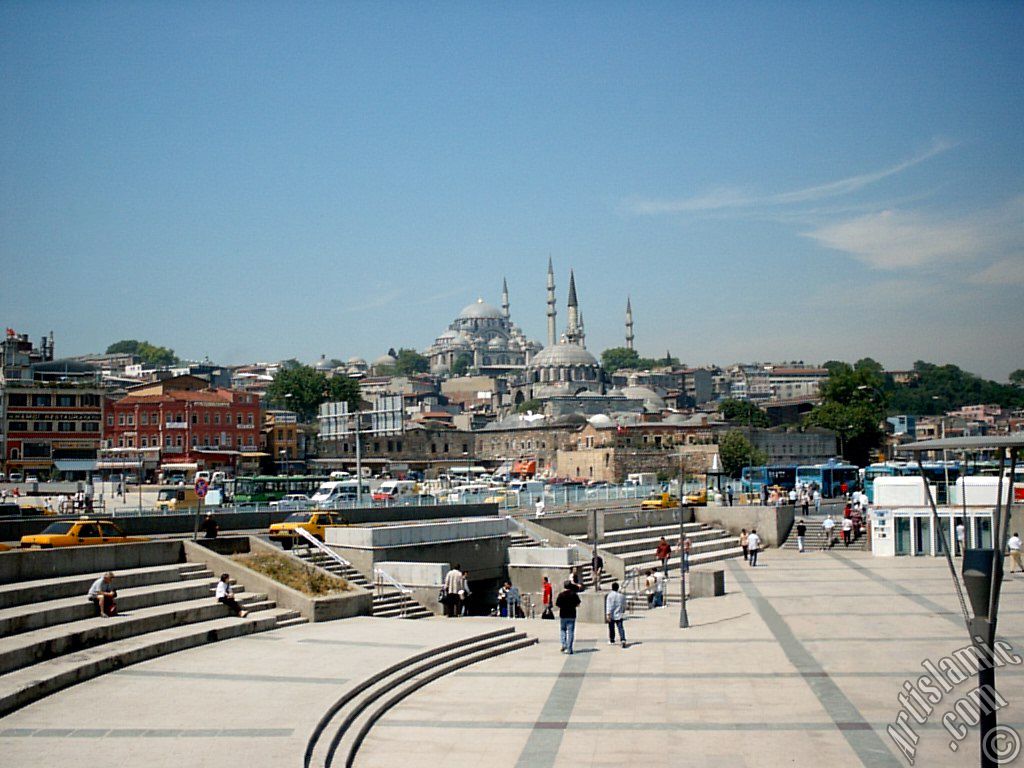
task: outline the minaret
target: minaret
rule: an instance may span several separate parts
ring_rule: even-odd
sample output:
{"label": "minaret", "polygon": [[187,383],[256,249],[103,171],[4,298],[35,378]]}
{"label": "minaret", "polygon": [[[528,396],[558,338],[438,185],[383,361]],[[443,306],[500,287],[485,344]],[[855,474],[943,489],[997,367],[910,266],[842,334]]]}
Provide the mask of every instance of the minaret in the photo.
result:
{"label": "minaret", "polygon": [[579,319],[578,299],[577,298],[573,271],[571,269],[570,274],[568,301],[568,320],[566,334],[567,340],[571,343],[579,343],[580,330]]}
{"label": "minaret", "polygon": [[547,347],[553,347],[556,342],[556,310],[555,287],[554,275],[552,262],[550,256],[547,277],[547,303],[548,307],[547,312]]}
{"label": "minaret", "polygon": [[579,313],[578,325],[578,329],[579,345],[585,347],[585,331],[584,320],[582,310]]}
{"label": "minaret", "polygon": [[627,303],[625,319],[626,333],[626,348],[630,350],[634,349],[634,339],[633,320],[631,306],[631,301],[629,297],[627,297]]}
{"label": "minaret", "polygon": [[510,308],[509,297],[506,278],[503,278],[502,297],[502,308],[503,316],[506,320],[510,320]]}

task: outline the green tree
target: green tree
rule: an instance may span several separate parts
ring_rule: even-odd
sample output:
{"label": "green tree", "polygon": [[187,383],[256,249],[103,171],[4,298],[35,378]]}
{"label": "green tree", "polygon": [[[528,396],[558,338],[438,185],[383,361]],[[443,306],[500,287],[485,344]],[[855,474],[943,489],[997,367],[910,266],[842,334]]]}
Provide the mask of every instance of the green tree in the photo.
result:
{"label": "green tree", "polygon": [[516,412],[524,414],[528,412],[538,413],[543,410],[543,403],[540,401],[535,399],[531,399],[523,402],[516,408]]}
{"label": "green tree", "polygon": [[640,358],[638,354],[635,350],[622,347],[615,347],[604,350],[601,354],[602,367],[606,370],[612,372],[622,369],[635,369],[639,368]]}
{"label": "green tree", "polygon": [[845,363],[835,363],[830,369],[830,378],[821,388],[822,402],[805,417],[805,424],[835,431],[840,440],[840,449],[844,457],[856,464],[863,466],[870,462],[872,451],[881,443],[884,433],[881,425],[885,416],[888,396],[884,388],[886,382],[879,364],[868,357],[851,366]]}
{"label": "green tree", "polygon": [[267,404],[273,407],[294,411],[302,421],[309,422],[315,419],[320,404],[324,402],[346,401],[352,409],[358,408],[360,401],[360,391],[358,385],[354,380],[344,376],[335,376],[331,378],[309,366],[300,366],[296,368],[280,369],[267,389],[266,398]]}
{"label": "green tree", "polygon": [[1020,387],[1024,387],[1024,369],[1018,369],[1009,374],[1009,381],[1014,385]]}
{"label": "green tree", "polygon": [[154,345],[147,341],[140,341],[132,339],[125,339],[112,344],[106,349],[106,354],[132,354],[137,355],[147,364],[157,366],[170,366],[180,361],[172,349]]}
{"label": "green tree", "polygon": [[454,360],[451,368],[451,372],[453,375],[460,376],[465,375],[471,368],[473,364],[473,359],[471,355],[467,353],[463,353]]}
{"label": "green tree", "polygon": [[755,404],[747,400],[733,399],[726,399],[719,406],[719,411],[725,420],[729,422],[757,427],[768,427],[770,423],[767,414]]}
{"label": "green tree", "polygon": [[935,415],[971,404],[995,404],[1008,408],[1024,408],[1024,387],[987,380],[949,364],[939,365],[920,361],[914,363],[915,378],[906,384],[897,385],[889,378],[885,385],[890,412],[920,415]]}
{"label": "green tree", "polygon": [[393,367],[396,374],[406,376],[418,373],[424,373],[429,371],[429,359],[412,349],[400,348],[396,355],[397,362]]}
{"label": "green tree", "polygon": [[733,430],[726,433],[719,442],[718,449],[723,471],[733,478],[739,478],[743,466],[757,466],[765,464],[767,457],[765,453],[755,448],[745,436],[739,430]]}

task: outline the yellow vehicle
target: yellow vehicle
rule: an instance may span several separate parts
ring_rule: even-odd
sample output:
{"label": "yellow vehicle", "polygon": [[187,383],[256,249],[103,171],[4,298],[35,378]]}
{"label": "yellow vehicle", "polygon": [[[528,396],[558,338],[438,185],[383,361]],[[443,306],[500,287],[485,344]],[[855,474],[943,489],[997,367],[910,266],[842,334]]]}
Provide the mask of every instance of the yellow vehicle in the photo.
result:
{"label": "yellow vehicle", "polygon": [[8,545],[1,543],[0,544],[0,552],[3,552],[11,550],[13,548]]}
{"label": "yellow vehicle", "polygon": [[150,540],[144,537],[129,537],[120,528],[110,521],[81,518],[77,520],[65,520],[52,523],[39,534],[23,536],[20,541],[21,548],[49,548],[73,546],[145,542]]}
{"label": "yellow vehicle", "polygon": [[166,513],[191,510],[193,511],[199,507],[200,500],[192,486],[178,485],[159,488],[156,506],[157,510]]}
{"label": "yellow vehicle", "polygon": [[325,528],[337,524],[331,513],[314,510],[291,513],[283,522],[270,525],[268,533],[270,539],[280,543],[285,550],[291,549],[294,543],[299,537],[295,530],[302,528],[321,541],[324,541]]}
{"label": "yellow vehicle", "polygon": [[483,503],[496,503],[502,505],[518,505],[519,495],[517,491],[501,489],[495,492],[483,500]]}
{"label": "yellow vehicle", "polygon": [[700,490],[686,494],[684,498],[684,505],[695,506],[706,505],[707,501],[707,490],[703,488]]}
{"label": "yellow vehicle", "polygon": [[655,492],[641,502],[641,509],[664,509],[679,507],[679,499],[674,495],[666,492],[660,493]]}

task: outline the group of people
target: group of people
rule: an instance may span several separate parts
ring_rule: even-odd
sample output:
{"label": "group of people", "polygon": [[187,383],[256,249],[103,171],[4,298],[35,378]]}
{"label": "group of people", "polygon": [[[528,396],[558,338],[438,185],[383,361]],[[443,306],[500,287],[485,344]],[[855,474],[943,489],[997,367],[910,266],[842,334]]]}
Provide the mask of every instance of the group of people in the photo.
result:
{"label": "group of people", "polygon": [[439,599],[443,607],[445,616],[451,618],[467,615],[469,598],[471,594],[469,584],[468,574],[462,570],[460,564],[456,563],[446,574],[440,594]]}
{"label": "group of people", "polygon": [[761,550],[762,541],[755,528],[748,532],[745,528],[741,530],[739,541],[743,554],[744,560],[752,567],[756,567],[757,563],[758,555]]}
{"label": "group of people", "polygon": [[[115,575],[111,572],[107,572],[95,580],[88,591],[87,598],[95,606],[98,616],[109,618],[117,614],[117,592],[114,586]],[[248,613],[237,601],[230,580],[229,573],[222,573],[216,586],[215,593],[215,599],[228,608],[231,613],[241,618],[247,617]]]}
{"label": "group of people", "polygon": [[[581,604],[579,594],[583,588],[578,580],[568,579],[563,582],[562,589],[552,602],[553,588],[548,578],[544,576],[543,587],[543,599],[545,603],[545,615],[555,607],[558,611],[560,644],[560,652],[570,655],[574,654],[575,627],[578,609]],[[624,628],[624,620],[627,602],[618,582],[613,582],[609,593],[605,598],[605,612],[609,633],[609,644],[616,644],[616,630],[623,649],[627,644]]]}
{"label": "group of people", "polygon": [[815,484],[802,483],[787,492],[783,488],[762,486],[761,491],[762,505],[780,507],[787,504],[794,507],[800,506],[804,515],[809,515],[810,506],[813,504],[817,515],[821,511],[822,495],[819,487]]}

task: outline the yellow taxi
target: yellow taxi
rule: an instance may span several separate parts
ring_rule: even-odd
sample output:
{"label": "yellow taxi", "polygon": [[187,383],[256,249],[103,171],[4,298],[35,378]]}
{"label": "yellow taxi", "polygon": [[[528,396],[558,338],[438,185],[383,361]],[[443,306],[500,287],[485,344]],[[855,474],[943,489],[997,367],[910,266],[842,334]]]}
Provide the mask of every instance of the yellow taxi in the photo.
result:
{"label": "yellow taxi", "polygon": [[129,537],[120,528],[110,521],[85,518],[74,520],[65,520],[52,523],[39,534],[23,536],[20,541],[21,548],[48,548],[74,546],[144,542],[150,539],[143,537]]}
{"label": "yellow taxi", "polygon": [[280,543],[285,550],[290,549],[299,537],[295,530],[302,528],[321,541],[324,541],[325,528],[338,524],[331,513],[315,510],[291,513],[283,522],[272,524],[268,532],[270,539]]}
{"label": "yellow taxi", "polygon": [[679,499],[675,495],[665,492],[652,494],[641,502],[641,509],[647,510],[650,509],[664,509],[679,507]]}
{"label": "yellow taxi", "polygon": [[1,543],[0,544],[0,552],[3,552],[11,550],[13,548],[8,545]]}
{"label": "yellow taxi", "polygon": [[707,490],[702,488],[700,490],[686,494],[684,498],[684,504],[691,506],[707,505]]}

